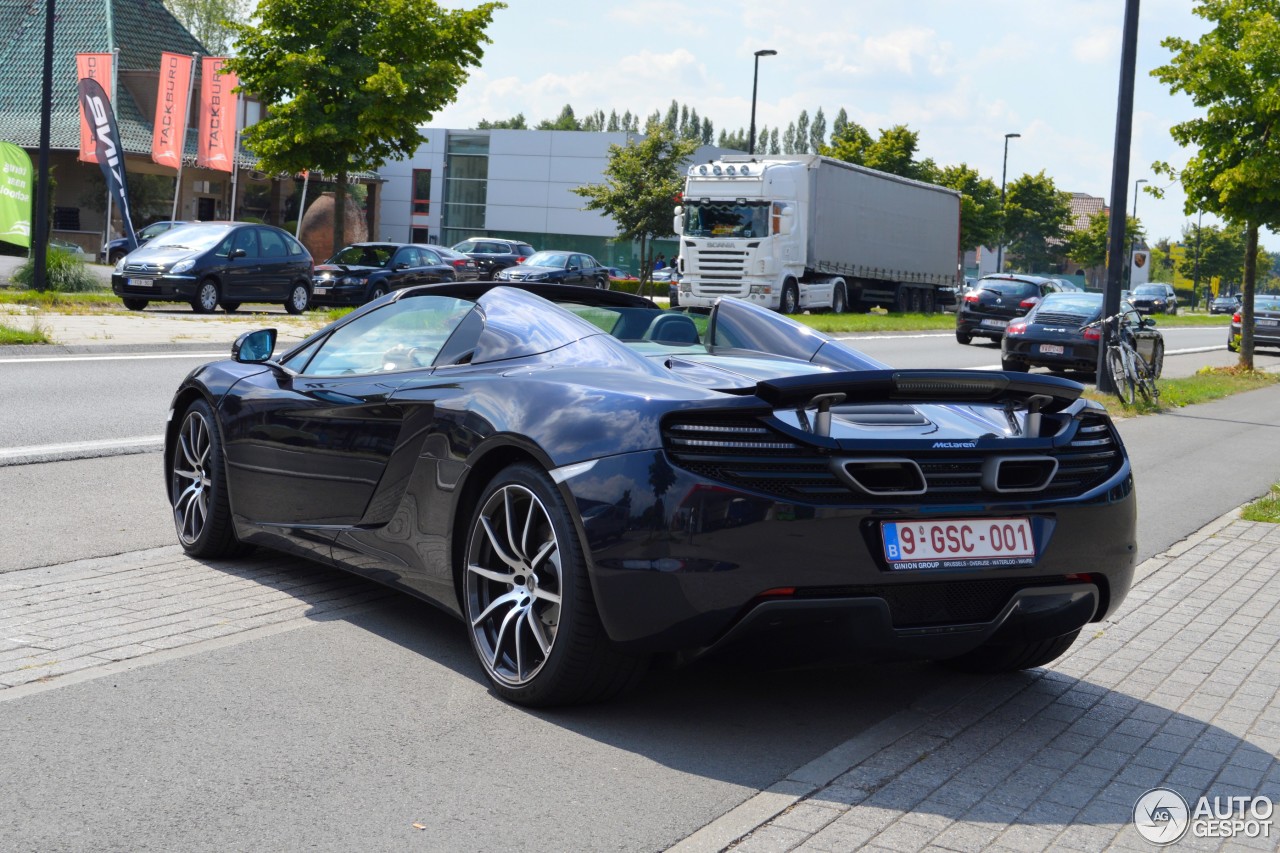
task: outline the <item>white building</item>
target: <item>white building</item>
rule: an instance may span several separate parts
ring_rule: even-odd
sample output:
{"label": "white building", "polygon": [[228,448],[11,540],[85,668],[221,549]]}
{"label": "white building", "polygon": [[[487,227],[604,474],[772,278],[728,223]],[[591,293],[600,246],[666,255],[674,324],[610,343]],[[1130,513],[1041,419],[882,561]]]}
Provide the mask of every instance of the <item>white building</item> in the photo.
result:
{"label": "white building", "polygon": [[[612,219],[598,212],[584,209],[586,200],[571,191],[578,186],[602,183],[611,145],[623,145],[640,135],[623,132],[516,130],[458,130],[423,128],[426,140],[410,159],[387,163],[378,173],[384,181],[380,195],[380,233],[375,236],[386,240],[433,243],[449,246],[471,236],[491,236],[523,240],[538,249],[564,249],[589,253],[604,264],[638,271],[638,243],[616,241],[617,227]],[[723,149],[705,145],[696,152],[694,162],[713,160]],[[657,240],[655,250],[671,257],[679,251],[676,240]]]}

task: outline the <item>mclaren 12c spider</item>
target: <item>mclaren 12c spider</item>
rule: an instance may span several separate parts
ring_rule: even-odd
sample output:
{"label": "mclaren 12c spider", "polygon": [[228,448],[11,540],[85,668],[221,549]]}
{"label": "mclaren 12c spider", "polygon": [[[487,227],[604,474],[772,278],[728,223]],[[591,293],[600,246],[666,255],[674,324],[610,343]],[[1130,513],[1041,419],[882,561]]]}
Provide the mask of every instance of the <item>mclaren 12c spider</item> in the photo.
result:
{"label": "mclaren 12c spider", "polygon": [[809,327],[741,301],[723,299],[706,316],[666,311],[641,296],[569,286],[474,283],[411,287],[370,302],[276,358],[271,328],[243,334],[228,359],[199,367],[177,388],[166,432],[166,482],[179,540],[194,557],[226,557],[259,545],[319,560],[419,596],[459,616],[495,693],[528,706],[605,700],[638,681],[655,654],[671,660],[784,648],[796,663],[909,657],[985,672],[1039,667],[1062,655],[1085,624],[1115,612],[1131,584],[1135,558],[1135,494],[1129,458],[1105,410],[1082,397],[1080,384],[1052,376],[987,371],[892,369]]}

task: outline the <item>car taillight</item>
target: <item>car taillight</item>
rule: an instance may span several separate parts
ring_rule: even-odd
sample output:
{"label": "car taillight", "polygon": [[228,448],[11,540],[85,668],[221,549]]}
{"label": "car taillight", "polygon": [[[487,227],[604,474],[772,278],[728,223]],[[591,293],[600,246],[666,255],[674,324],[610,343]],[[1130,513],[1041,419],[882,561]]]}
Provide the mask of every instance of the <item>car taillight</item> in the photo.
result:
{"label": "car taillight", "polygon": [[516,263],[523,263],[526,259],[522,256],[518,256]]}
{"label": "car taillight", "polygon": [[1099,341],[1101,338],[1101,332],[1100,327],[1094,326],[1082,329],[1082,335],[1085,340],[1094,341]]}
{"label": "car taillight", "polygon": [[1022,300],[1019,307],[1024,310],[1029,310],[1035,306],[1039,301],[1038,297],[1029,297],[1029,298]]}
{"label": "car taillight", "polygon": [[1232,314],[1232,322],[1239,325],[1242,321],[1241,315],[1238,311]]}
{"label": "car taillight", "polygon": [[1018,321],[1016,322],[1011,322],[1006,328],[1006,333],[1010,335],[1020,335],[1026,332],[1027,325],[1026,321]]}
{"label": "car taillight", "polygon": [[965,295],[964,300],[967,303],[976,303],[980,300],[977,291],[971,291]]}
{"label": "car taillight", "polygon": [[467,266],[467,261],[462,259],[455,259],[452,263],[455,268],[463,268]]}

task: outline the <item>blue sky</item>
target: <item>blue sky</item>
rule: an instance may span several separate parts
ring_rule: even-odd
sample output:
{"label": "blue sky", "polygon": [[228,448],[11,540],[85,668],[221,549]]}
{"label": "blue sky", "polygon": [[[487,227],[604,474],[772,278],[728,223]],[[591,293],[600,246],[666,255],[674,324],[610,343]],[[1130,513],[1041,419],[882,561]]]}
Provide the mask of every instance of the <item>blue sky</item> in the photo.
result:
{"label": "blue sky", "polygon": [[[508,8],[496,12],[484,61],[461,90],[457,102],[438,113],[433,126],[455,128],[523,113],[531,123],[556,116],[567,102],[580,116],[597,109],[646,115],[675,101],[692,106],[720,131],[749,125],[754,51],[769,48],[779,55],[761,59],[756,124],[784,129],[805,109],[812,116],[820,106],[830,122],[840,108],[873,132],[901,123],[919,132],[920,153],[944,165],[965,162],[999,183],[1005,133],[1022,134],[1009,142],[1008,179],[1044,170],[1060,189],[1110,198],[1124,4],[1122,0],[800,0],[789,3],[727,0],[715,5],[663,0],[508,0]],[[1169,136],[1170,127],[1197,114],[1186,95],[1173,95],[1148,73],[1172,56],[1159,42],[1170,34],[1195,40],[1207,28],[1189,0],[1142,0],[1127,207],[1132,213],[1134,180],[1158,181],[1149,165],[1159,159],[1181,167],[1188,155]],[[1179,237],[1188,221],[1180,188],[1174,183],[1161,201],[1142,193],[1136,208],[1150,238]],[[444,0],[445,7],[474,7],[468,0]]]}

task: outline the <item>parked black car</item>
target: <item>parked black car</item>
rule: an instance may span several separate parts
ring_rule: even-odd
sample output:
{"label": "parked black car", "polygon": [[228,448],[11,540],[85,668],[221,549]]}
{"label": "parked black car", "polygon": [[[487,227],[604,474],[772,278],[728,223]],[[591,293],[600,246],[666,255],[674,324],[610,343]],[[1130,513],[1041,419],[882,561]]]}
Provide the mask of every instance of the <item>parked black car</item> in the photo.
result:
{"label": "parked black car", "polygon": [[472,257],[449,248],[433,244],[417,243],[416,245],[429,250],[440,256],[443,262],[453,267],[456,281],[471,281],[480,279],[480,268]]}
{"label": "parked black car", "polygon": [[[1254,296],[1254,317],[1253,340],[1255,346],[1268,347],[1280,347],[1280,296],[1268,294]],[[1227,343],[1228,349],[1232,352],[1238,352],[1240,348],[1240,338],[1242,331],[1242,315],[1239,306],[1233,313]]]}
{"label": "parked black car", "polygon": [[420,245],[379,242],[365,242],[344,247],[324,264],[316,265],[312,279],[312,303],[318,305],[361,305],[394,290],[422,284],[431,284],[457,280],[454,267],[433,250]]}
{"label": "parked black car", "polygon": [[973,337],[984,337],[999,342],[1009,321],[1027,313],[1047,294],[1064,291],[1057,279],[1017,274],[999,274],[982,277],[964,294],[957,306],[956,319],[956,339],[963,344],[970,344]]}
{"label": "parked black car", "polygon": [[592,256],[577,252],[544,250],[531,255],[522,264],[501,270],[495,278],[500,281],[520,281],[558,283],[592,287],[606,290],[610,288],[610,277],[607,268],[599,264]]}
{"label": "parked black car", "polygon": [[[1098,328],[1081,328],[1102,317],[1103,293],[1071,291],[1048,294],[1024,317],[1010,321],[1002,339],[1002,366],[1004,370],[1025,371],[1030,367],[1044,367],[1057,371],[1081,371],[1093,373],[1096,369],[1101,335]],[[1121,305],[1124,318],[1120,328],[1150,367],[1154,378],[1162,373],[1165,344],[1154,319],[1145,318],[1126,303]]]}
{"label": "parked black car", "polygon": [[1082,397],[1079,383],[1042,374],[887,368],[841,341],[741,299],[720,299],[703,325],[635,295],[570,286],[472,282],[405,289],[363,306],[275,358],[275,330],[247,332],[232,349],[232,357],[196,368],[177,387],[165,435],[164,482],[179,544],[197,559],[232,558],[248,543],[306,556],[428,599],[456,616],[493,693],[527,706],[600,701],[637,682],[651,656],[687,661],[709,651],[756,660],[762,649],[800,665],[889,657],[944,659],[950,666],[988,672],[1037,668],[1064,654],[1085,625],[1115,614],[1130,587],[1135,567],[1136,490],[1125,447],[1102,405]]}
{"label": "parked black car", "polygon": [[1239,310],[1241,306],[1241,299],[1239,295],[1221,295],[1212,299],[1209,305],[1209,314],[1233,314]]}
{"label": "parked black car", "polygon": [[534,248],[525,242],[500,238],[477,237],[461,241],[452,247],[453,251],[468,255],[475,260],[481,279],[492,280],[499,271],[523,262],[535,252]]}
{"label": "parked black car", "polygon": [[292,315],[306,310],[311,296],[312,256],[291,234],[272,226],[238,222],[207,222],[187,224],[168,230],[118,261],[112,275],[112,292],[121,297],[126,308],[139,312],[152,301],[186,301],[199,313],[209,313],[219,306],[232,313],[244,302],[281,302]]}
{"label": "parked black car", "polygon": [[1136,285],[1132,290],[1131,303],[1138,312],[1144,314],[1160,313],[1176,315],[1178,310],[1178,299],[1175,290],[1171,284],[1153,283]]}
{"label": "parked black car", "polygon": [[[128,240],[122,237],[107,242],[100,251],[98,256],[99,262],[114,264],[122,257],[128,253]],[[180,225],[188,224],[184,221],[158,221],[150,224],[135,232],[139,247],[160,234]]]}

